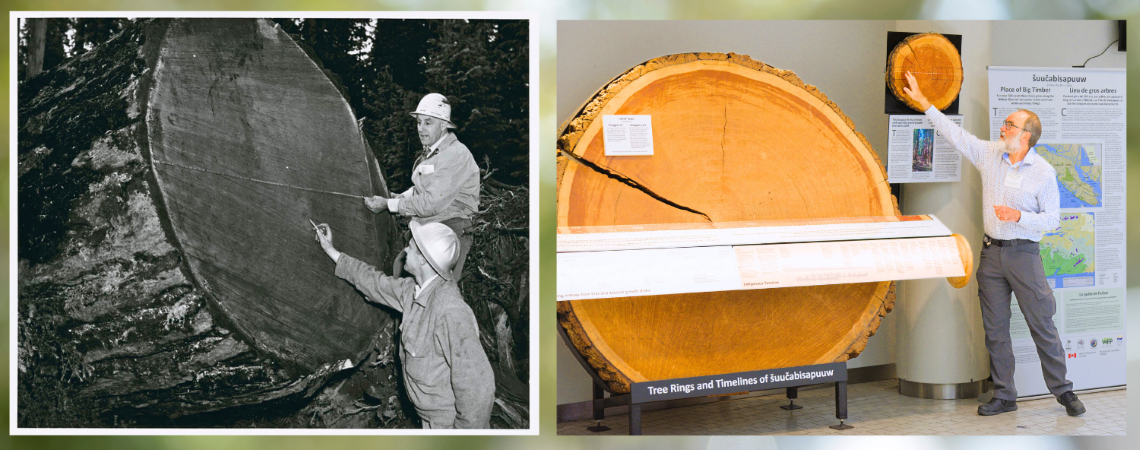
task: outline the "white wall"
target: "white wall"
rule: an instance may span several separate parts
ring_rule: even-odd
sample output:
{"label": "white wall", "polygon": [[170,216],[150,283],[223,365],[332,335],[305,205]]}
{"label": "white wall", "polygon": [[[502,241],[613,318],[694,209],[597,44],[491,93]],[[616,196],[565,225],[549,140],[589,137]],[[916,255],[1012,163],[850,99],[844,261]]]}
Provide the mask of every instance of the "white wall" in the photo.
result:
{"label": "white wall", "polygon": [[[1117,21],[1015,21],[993,22],[991,28],[990,52],[993,57],[988,65],[999,66],[1050,67],[1069,67],[1082,64],[1085,60],[1099,53],[1118,37]],[[1127,68],[1126,52],[1117,51],[1117,44],[1113,44],[1104,54],[1088,62],[1087,68]]]}

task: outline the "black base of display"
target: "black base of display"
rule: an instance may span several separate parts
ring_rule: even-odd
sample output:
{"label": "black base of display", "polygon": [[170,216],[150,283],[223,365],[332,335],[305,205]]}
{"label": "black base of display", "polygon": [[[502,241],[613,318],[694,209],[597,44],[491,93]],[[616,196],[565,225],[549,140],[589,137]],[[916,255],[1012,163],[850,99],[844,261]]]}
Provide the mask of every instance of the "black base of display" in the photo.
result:
{"label": "black base of display", "polygon": [[796,410],[804,408],[802,406],[794,405],[794,400],[787,405],[783,405],[779,407],[782,409],[789,410]]}
{"label": "black base of display", "polygon": [[[846,362],[822,365],[793,367],[741,373],[656,381],[643,383],[633,383],[630,390],[640,395],[624,394],[605,398],[602,386],[595,384],[593,388],[593,409],[596,425],[587,429],[596,432],[610,430],[600,424],[607,406],[629,405],[629,435],[641,435],[641,406],[649,402],[730,393],[749,392],[755,390],[785,387],[789,404],[779,408],[791,411],[804,408],[794,404],[794,399],[798,398],[798,388],[804,386],[831,383],[835,384],[836,417],[841,423],[828,427],[837,430],[846,430],[854,427],[843,422],[847,419],[847,371]],[[817,369],[827,369],[831,375],[818,378],[802,378],[789,376],[793,373],[818,373]],[[669,393],[653,394],[646,394],[641,390],[665,389],[657,386],[670,386]],[[676,391],[672,386],[703,386],[704,384],[711,387]],[[774,374],[778,376],[782,372],[786,375],[783,380],[767,383],[768,377]],[[753,383],[723,384],[724,380],[746,380],[751,379]],[[741,386],[757,385],[756,389],[741,388]],[[718,385],[725,384],[725,387],[712,387],[714,382]],[[655,394],[664,398],[652,398]]]}
{"label": "black base of display", "polygon": [[594,426],[587,427],[587,430],[594,433],[608,431],[612,428],[602,425],[601,425],[600,421],[596,421]]}
{"label": "black base of display", "polygon": [[794,399],[798,398],[798,387],[788,387],[786,391],[786,395],[789,400],[789,404],[787,405],[780,406],[781,409],[789,410],[793,410],[802,409],[803,407],[794,404]]}

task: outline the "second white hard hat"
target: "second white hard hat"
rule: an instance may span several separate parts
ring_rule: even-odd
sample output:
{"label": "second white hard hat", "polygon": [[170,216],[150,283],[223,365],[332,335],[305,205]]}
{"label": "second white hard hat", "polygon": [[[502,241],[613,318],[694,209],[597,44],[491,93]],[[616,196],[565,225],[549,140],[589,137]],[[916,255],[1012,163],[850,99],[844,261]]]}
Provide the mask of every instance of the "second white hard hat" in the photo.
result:
{"label": "second white hard hat", "polygon": [[412,115],[423,115],[437,118],[446,121],[448,128],[457,128],[450,118],[451,112],[451,107],[446,97],[441,94],[435,93],[429,93],[421,99],[417,106],[416,110],[410,113]]}
{"label": "second white hard hat", "polygon": [[412,220],[409,224],[415,244],[430,266],[446,280],[454,280],[452,269],[457,261],[459,250],[459,245],[457,236],[451,228],[440,223],[421,224]]}

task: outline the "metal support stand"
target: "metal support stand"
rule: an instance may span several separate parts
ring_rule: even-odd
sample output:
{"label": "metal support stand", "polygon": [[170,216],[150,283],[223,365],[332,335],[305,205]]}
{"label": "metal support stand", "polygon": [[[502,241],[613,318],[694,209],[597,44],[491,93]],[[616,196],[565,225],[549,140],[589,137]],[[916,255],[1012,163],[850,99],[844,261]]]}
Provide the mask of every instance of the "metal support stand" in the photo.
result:
{"label": "metal support stand", "polygon": [[794,399],[798,398],[798,387],[788,387],[786,390],[786,394],[790,404],[786,405],[780,406],[781,409],[790,410],[802,409],[803,407],[794,404]]}
{"label": "metal support stand", "polygon": [[641,404],[631,402],[629,406],[629,435],[641,435]]}
{"label": "metal support stand", "polygon": [[595,382],[593,385],[593,399],[592,403],[593,413],[593,418],[595,422],[594,426],[587,427],[587,430],[593,432],[599,432],[608,431],[612,428],[610,428],[601,424],[601,420],[604,419],[605,410],[604,391],[602,387]]}
{"label": "metal support stand", "polygon": [[841,421],[838,425],[832,425],[828,428],[839,430],[845,430],[853,428],[853,426],[845,424],[844,421],[847,417],[847,400],[846,381],[835,382],[836,413],[836,417]]}

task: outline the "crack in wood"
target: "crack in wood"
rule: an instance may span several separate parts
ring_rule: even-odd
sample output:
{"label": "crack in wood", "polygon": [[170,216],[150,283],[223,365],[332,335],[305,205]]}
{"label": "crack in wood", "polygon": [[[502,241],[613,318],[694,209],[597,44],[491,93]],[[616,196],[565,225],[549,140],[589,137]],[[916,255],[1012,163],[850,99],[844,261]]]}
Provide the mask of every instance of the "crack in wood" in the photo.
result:
{"label": "crack in wood", "polygon": [[722,152],[721,161],[721,169],[722,181],[723,179],[724,172],[725,154],[725,148],[724,146],[726,137],[727,125],[727,103],[724,108],[724,124],[722,128],[722,137],[721,148]]}
{"label": "crack in wood", "polygon": [[921,68],[921,62],[918,58],[917,53],[910,44],[909,36],[904,42],[906,44],[907,48],[911,50],[911,56],[915,61],[916,67]]}
{"label": "crack in wood", "polygon": [[604,167],[577,155],[572,152],[561,152],[562,154],[600,174],[638,190],[655,199],[672,207],[699,215],[709,222],[714,222],[707,214],[692,208],[678,204],[654,192],[646,186],[614,170]]}

